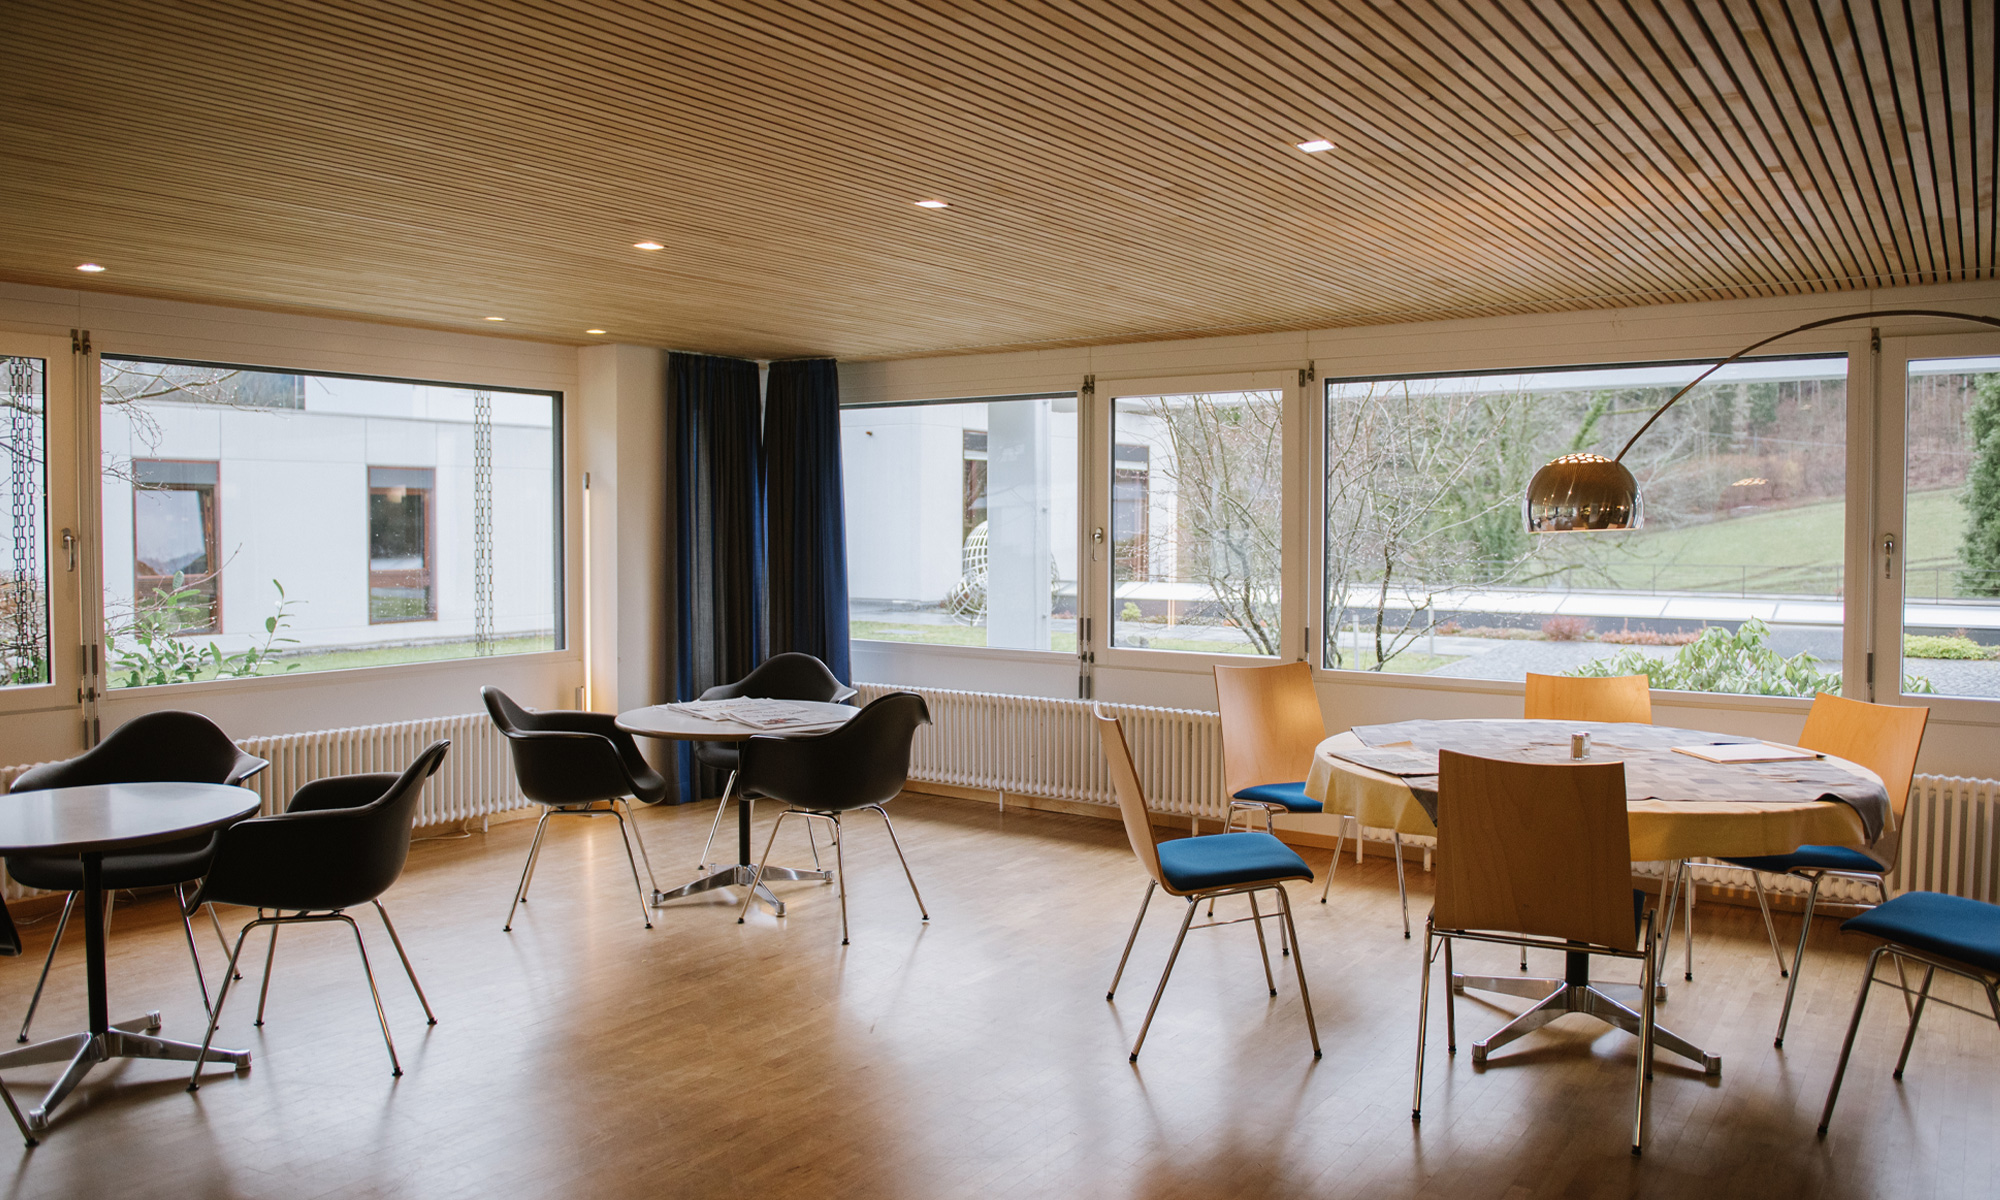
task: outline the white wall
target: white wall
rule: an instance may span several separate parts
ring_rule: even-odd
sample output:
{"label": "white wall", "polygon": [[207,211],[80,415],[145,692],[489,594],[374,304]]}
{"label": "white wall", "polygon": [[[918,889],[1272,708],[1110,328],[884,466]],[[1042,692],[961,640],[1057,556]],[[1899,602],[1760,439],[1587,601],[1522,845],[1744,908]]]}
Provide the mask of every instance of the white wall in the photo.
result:
{"label": "white wall", "polygon": [[[843,403],[886,403],[1074,389],[1094,375],[1100,395],[1118,381],[1158,380],[1167,387],[1192,379],[1221,388],[1251,373],[1313,368],[1316,379],[1432,372],[1724,357],[1755,339],[1811,320],[1869,308],[1960,308],[2000,315],[2000,284],[1982,283],[1826,295],[1170,341],[1012,353],[841,364]],[[1075,697],[1081,668],[1073,657],[856,642],[853,658],[856,677],[874,682]],[[1460,717],[1519,715],[1520,684],[1319,673],[1322,703],[1332,727],[1417,716]],[[1123,657],[1101,653],[1091,673],[1096,696],[1120,702],[1213,709],[1215,702],[1208,661],[1191,656]],[[2000,777],[2000,704],[1950,700],[1935,705],[1920,771]],[[1655,697],[1657,721],[1790,739],[1801,729],[1807,701],[1756,697]],[[1784,349],[1868,354],[1866,323],[1793,337]],[[1960,323],[1900,321],[1884,334],[1957,334],[1970,327]],[[1872,541],[1865,527],[1848,538],[1849,571],[1867,571]],[[1865,461],[1871,445],[1850,449]]]}

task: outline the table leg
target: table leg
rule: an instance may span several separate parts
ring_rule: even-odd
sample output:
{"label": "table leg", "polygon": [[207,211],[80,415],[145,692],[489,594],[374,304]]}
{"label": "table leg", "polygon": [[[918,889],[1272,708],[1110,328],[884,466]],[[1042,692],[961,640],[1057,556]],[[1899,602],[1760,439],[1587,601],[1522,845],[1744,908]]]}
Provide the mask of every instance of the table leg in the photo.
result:
{"label": "table leg", "polygon": [[[154,1058],[194,1060],[200,1046],[151,1036],[162,1025],[159,1011],[116,1023],[109,1022],[101,853],[82,855],[88,1015],[89,1030],[0,1053],[0,1070],[67,1059],[69,1064],[38,1106],[25,1115],[31,1130],[47,1130],[53,1110],[78,1086],[96,1064],[116,1058]],[[244,1068],[250,1064],[249,1051],[211,1049],[208,1057]]]}
{"label": "table leg", "polygon": [[[737,863],[720,867],[677,888],[654,892],[652,902],[656,908],[670,901],[725,887],[749,886],[755,873],[750,846],[752,823],[752,801],[739,795],[737,799],[739,856]],[[762,882],[794,880],[832,881],[831,871],[772,866],[764,868],[761,881],[756,886],[757,900],[770,906],[776,916],[784,916],[785,906]]]}
{"label": "table leg", "polygon": [[[1643,1021],[1639,1013],[1611,995],[1611,988],[1638,993],[1637,986],[1591,983],[1589,954],[1573,952],[1567,954],[1564,980],[1460,975],[1452,975],[1452,987],[1462,991],[1467,987],[1531,998],[1538,1002],[1490,1036],[1474,1045],[1473,1060],[1483,1064],[1488,1052],[1562,1016],[1577,1012],[1638,1035]],[[1718,1076],[1721,1071],[1721,1059],[1655,1023],[1656,1046],[1699,1064],[1707,1076]]]}

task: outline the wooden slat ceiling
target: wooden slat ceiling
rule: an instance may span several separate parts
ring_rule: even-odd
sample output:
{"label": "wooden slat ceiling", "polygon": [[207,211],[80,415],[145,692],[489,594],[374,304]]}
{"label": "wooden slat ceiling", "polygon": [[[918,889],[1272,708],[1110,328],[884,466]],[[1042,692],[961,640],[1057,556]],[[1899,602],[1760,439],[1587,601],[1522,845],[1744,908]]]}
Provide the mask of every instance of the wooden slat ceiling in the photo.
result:
{"label": "wooden slat ceiling", "polygon": [[[241,0],[6,0],[0,83],[0,278],[584,342],[591,327],[616,340],[763,357],[883,357],[1802,293],[1995,277],[1999,33],[1992,0],[1883,4],[1758,0],[1451,1],[1079,0],[961,5],[934,0],[803,3],[613,0],[256,4]],[[1318,137],[1336,148],[1308,155],[1293,145]]]}

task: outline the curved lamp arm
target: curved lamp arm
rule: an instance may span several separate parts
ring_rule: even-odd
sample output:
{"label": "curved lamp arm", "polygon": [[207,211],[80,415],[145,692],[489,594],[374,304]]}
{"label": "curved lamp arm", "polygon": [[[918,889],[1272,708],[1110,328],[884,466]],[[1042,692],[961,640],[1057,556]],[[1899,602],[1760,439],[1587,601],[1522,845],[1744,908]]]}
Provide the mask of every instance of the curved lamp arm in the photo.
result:
{"label": "curved lamp arm", "polygon": [[1637,480],[1622,463],[1623,457],[1669,408],[1718,371],[1779,340],[1795,334],[1845,322],[1896,317],[1923,317],[1959,320],[2000,328],[2000,318],[1954,311],[1919,309],[1891,309],[1847,313],[1811,321],[1759,340],[1702,371],[1655,410],[1623,446],[1614,460],[1592,453],[1567,454],[1540,468],[1530,482],[1523,503],[1523,515],[1529,533],[1637,529],[1641,523],[1641,501]]}
{"label": "curved lamp arm", "polygon": [[1845,322],[1871,318],[1914,316],[1963,320],[2000,328],[2000,318],[1950,311],[1914,309],[1895,309],[1851,313],[1812,321],[1770,336],[1742,349],[1704,371],[1662,404],[1632,436],[1612,461],[1619,461],[1668,408],[1714,373],[1771,343],[1798,333]]}

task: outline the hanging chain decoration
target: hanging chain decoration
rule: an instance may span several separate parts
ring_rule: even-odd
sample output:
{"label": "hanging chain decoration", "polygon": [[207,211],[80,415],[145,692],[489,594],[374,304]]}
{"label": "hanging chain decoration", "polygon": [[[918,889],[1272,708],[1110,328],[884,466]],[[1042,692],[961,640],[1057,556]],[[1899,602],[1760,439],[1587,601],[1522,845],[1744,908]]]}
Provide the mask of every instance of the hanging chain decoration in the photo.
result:
{"label": "hanging chain decoration", "polygon": [[493,481],[492,412],[491,397],[486,391],[474,393],[474,547],[475,655],[486,656],[494,654],[493,603],[493,516],[492,485]]}
{"label": "hanging chain decoration", "polygon": [[4,608],[4,647],[0,647],[0,685],[41,683],[48,681],[49,637],[45,609],[42,528],[45,523],[43,376],[41,360],[9,355],[6,364],[7,451],[11,510],[11,570],[0,593],[0,608]]}

